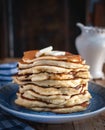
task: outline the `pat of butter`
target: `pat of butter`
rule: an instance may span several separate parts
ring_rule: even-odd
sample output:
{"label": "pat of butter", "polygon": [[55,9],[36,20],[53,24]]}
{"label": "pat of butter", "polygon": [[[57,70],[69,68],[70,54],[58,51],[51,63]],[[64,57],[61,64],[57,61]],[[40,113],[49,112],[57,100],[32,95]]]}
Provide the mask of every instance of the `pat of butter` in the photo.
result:
{"label": "pat of butter", "polygon": [[49,47],[42,49],[41,50],[37,52],[35,56],[38,57],[42,56],[43,55],[49,55],[56,56],[65,55],[65,52],[63,51],[53,51],[52,52],[53,48],[54,47],[50,46]]}
{"label": "pat of butter", "polygon": [[63,51],[52,51],[48,53],[50,54],[48,55],[56,56],[65,55],[65,52]]}
{"label": "pat of butter", "polygon": [[43,49],[42,49],[38,52],[37,52],[35,56],[38,57],[40,57],[42,55],[46,55],[54,49],[52,48],[54,47],[51,46],[47,47]]}

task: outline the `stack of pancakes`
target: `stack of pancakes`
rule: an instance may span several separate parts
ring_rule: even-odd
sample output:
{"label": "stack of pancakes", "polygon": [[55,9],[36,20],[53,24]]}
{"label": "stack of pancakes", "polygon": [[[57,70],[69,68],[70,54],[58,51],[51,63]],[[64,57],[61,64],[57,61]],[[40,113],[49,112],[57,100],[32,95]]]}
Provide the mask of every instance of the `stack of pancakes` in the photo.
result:
{"label": "stack of pancakes", "polygon": [[70,53],[66,52],[58,51],[54,51],[53,52],[52,47],[50,47],[40,50],[34,50],[25,52],[23,57],[18,63],[18,74],[14,76],[14,82],[18,84],[19,84],[19,90],[17,93],[17,98],[14,102],[19,105],[33,110],[40,111],[49,111],[59,113],[67,113],[80,111],[84,110],[88,107],[91,96],[89,92],[88,91],[88,82],[90,78],[89,67],[90,66],[86,65],[84,60],[78,55],[74,55]]}

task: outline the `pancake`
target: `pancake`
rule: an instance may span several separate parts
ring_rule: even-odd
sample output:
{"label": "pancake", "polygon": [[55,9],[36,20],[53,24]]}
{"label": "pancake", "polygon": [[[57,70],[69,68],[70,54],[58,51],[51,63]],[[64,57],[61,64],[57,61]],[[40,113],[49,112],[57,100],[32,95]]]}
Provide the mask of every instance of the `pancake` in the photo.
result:
{"label": "pancake", "polygon": [[24,64],[20,62],[19,63],[19,68],[23,69],[24,68],[31,68],[35,66],[47,65],[50,66],[51,65],[52,66],[56,66],[66,68],[81,68],[82,67],[86,68],[90,67],[84,64],[82,64],[78,62],[76,63],[63,61],[57,60],[52,60],[52,59],[51,57],[48,61],[47,59],[45,60],[42,59],[34,61],[32,64],[25,64],[24,62]]}
{"label": "pancake", "polygon": [[20,93],[24,93],[26,91],[30,90],[34,91],[34,92],[39,94],[42,95],[47,95],[45,96],[53,95],[51,96],[56,95],[70,95],[79,93],[83,90],[88,90],[88,84],[82,84],[78,86],[75,88],[70,87],[68,88],[64,87],[66,88],[62,87],[58,88],[53,87],[49,87],[45,88],[46,87],[41,87],[31,84],[26,84],[28,85],[21,86],[19,87],[19,91]]}
{"label": "pancake", "polygon": [[51,56],[50,54],[46,55],[43,54],[43,56],[39,57],[36,58],[36,54],[41,52],[39,51],[41,50],[33,50],[25,52],[24,51],[24,56],[23,56],[21,61],[23,62],[21,63],[28,63],[29,64],[37,60],[46,60],[44,59],[51,60],[49,59],[56,60],[61,60],[62,59],[64,61],[72,62],[76,62],[85,63],[85,60],[82,59],[80,55],[75,55],[68,52],[64,52],[66,53],[62,55],[62,54],[58,56],[54,56],[53,53]]}
{"label": "pancake", "polygon": [[78,104],[78,105],[64,108],[57,108],[53,109],[47,108],[42,108],[44,107],[38,108],[39,107],[32,108],[32,110],[37,111],[47,111],[48,113],[48,111],[56,113],[61,113],[59,114],[64,113],[70,113],[79,111],[83,111],[87,109],[86,108],[88,105],[89,104],[85,105],[87,106],[85,107],[80,104]]}
{"label": "pancake", "polygon": [[37,81],[31,82],[33,81],[24,81],[24,82],[19,80],[16,78],[14,78],[14,81],[20,85],[31,84],[32,83],[36,85],[46,87],[50,87],[48,86],[52,87],[52,86],[56,88],[65,87],[76,87],[80,84],[86,83],[88,80],[89,79],[84,79],[84,80],[80,78],[74,80],[70,79],[72,80],[49,80]]}
{"label": "pancake", "polygon": [[87,106],[88,108],[89,102],[85,102],[81,104],[77,104],[76,106],[65,107],[61,108],[52,108],[54,109],[50,108],[40,107],[28,108],[33,110],[36,111],[48,111],[56,113],[61,113],[59,114],[64,113],[70,113],[75,112],[82,111],[86,110]]}
{"label": "pancake", "polygon": [[30,74],[31,72],[31,74],[36,73],[36,74],[39,73],[43,72],[54,73],[70,73],[72,71],[86,71],[87,69],[87,67],[86,69],[84,65],[83,67],[74,69],[72,67],[71,69],[63,68],[55,66],[50,66],[44,65],[42,66],[36,66],[31,68],[25,69],[20,70],[22,69],[20,69],[18,73],[20,75]]}
{"label": "pancake", "polygon": [[80,72],[82,71],[76,72],[72,72],[72,71],[69,73],[56,73],[58,74],[50,73],[45,73],[47,72],[42,73],[32,74],[24,75],[20,75],[16,76],[17,79],[21,81],[29,80],[28,81],[30,80],[33,81],[49,80],[47,79],[56,80],[71,79],[77,78],[81,78],[86,79],[90,78],[90,73],[88,71],[84,71]]}

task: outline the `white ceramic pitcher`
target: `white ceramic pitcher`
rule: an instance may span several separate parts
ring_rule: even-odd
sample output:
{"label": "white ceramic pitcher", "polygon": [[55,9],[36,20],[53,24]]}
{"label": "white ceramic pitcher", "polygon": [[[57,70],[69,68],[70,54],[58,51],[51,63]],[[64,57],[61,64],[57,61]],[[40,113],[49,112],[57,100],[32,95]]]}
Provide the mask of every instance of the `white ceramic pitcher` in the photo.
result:
{"label": "white ceramic pitcher", "polygon": [[90,65],[90,72],[92,76],[92,78],[96,79],[99,78],[104,78],[104,75],[102,69],[103,69],[103,65],[105,61],[105,29],[95,27],[85,26],[83,24],[79,23],[77,23],[77,26],[80,27],[81,31],[81,33],[76,39],[75,44],[76,42],[76,47],[78,52],[83,58],[84,59],[85,59],[87,64]]}

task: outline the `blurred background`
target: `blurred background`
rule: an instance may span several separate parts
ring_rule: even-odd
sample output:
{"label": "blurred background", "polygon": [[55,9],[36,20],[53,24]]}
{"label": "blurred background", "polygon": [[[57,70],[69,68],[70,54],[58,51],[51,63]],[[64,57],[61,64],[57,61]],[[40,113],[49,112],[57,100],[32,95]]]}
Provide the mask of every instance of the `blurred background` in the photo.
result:
{"label": "blurred background", "polygon": [[75,38],[80,34],[80,30],[76,25],[77,22],[80,22],[86,25],[100,26],[103,27],[105,26],[105,0],[0,0],[0,58],[15,57],[20,57],[22,56],[24,51],[36,49],[40,49],[51,45],[55,48],[53,49],[60,50],[69,51],[77,55],[77,51],[75,45]]}

